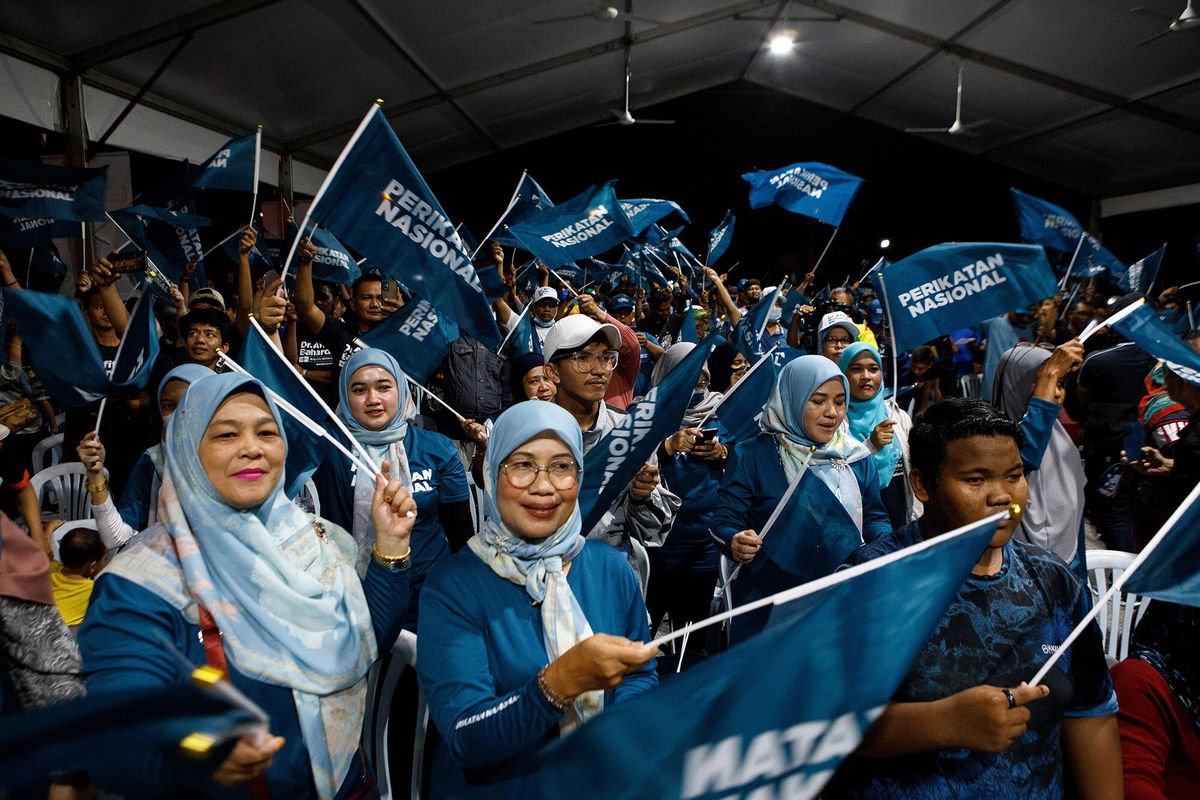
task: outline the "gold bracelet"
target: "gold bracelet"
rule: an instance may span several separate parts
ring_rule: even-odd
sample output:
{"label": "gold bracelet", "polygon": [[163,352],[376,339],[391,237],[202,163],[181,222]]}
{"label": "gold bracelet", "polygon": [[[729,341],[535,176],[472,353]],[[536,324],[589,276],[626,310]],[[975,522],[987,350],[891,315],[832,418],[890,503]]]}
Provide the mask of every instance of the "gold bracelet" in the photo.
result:
{"label": "gold bracelet", "polygon": [[411,552],[411,546],[401,555],[397,557],[391,557],[383,555],[378,549],[376,543],[372,548],[372,556],[376,563],[385,568],[393,571],[409,567]]}
{"label": "gold bracelet", "polygon": [[108,490],[108,482],[106,478],[102,478],[100,484],[94,485],[89,482],[85,482],[85,487],[88,492],[94,495]]}

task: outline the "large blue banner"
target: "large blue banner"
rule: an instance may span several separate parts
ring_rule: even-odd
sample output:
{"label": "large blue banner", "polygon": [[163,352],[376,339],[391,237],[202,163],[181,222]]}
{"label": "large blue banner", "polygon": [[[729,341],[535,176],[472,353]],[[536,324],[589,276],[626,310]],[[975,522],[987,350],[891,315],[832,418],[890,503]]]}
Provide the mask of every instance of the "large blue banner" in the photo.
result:
{"label": "large blue banner", "polygon": [[1146,294],[1155,280],[1165,254],[1165,244],[1158,250],[1133,264],[1122,274],[1118,282],[1119,288],[1126,292],[1134,292],[1140,294]]}
{"label": "large blue banner", "polygon": [[1168,368],[1189,382],[1200,385],[1200,355],[1182,341],[1166,323],[1159,319],[1153,309],[1140,299],[1135,306],[1114,314],[1107,323],[1140,348],[1152,356],[1163,361]]}
{"label": "large blue banner", "polygon": [[426,299],[482,343],[494,347],[500,340],[488,299],[484,295],[469,256],[457,232],[378,107],[373,105],[327,178],[310,213],[312,219],[422,297]]}
{"label": "large blue banner", "polygon": [[863,179],[832,166],[817,162],[800,162],[778,169],[743,174],[742,178],[750,183],[750,208],[758,209],[777,204],[792,212],[814,218],[833,226],[840,225],[846,211],[862,183]]}
{"label": "large blue banner", "polygon": [[1011,192],[1021,232],[1021,238],[1025,241],[1064,251],[1071,252],[1075,250],[1084,231],[1083,227],[1074,216],[1061,207],[1013,188]]}
{"label": "large blue banner", "polygon": [[1196,502],[1196,490],[1183,503],[1183,511],[1173,518],[1173,522],[1161,539],[1129,577],[1123,591],[1170,602],[1200,607],[1200,507]]}
{"label": "large blue banner", "polygon": [[711,267],[727,250],[731,243],[736,219],[731,210],[727,210],[722,222],[711,231],[709,235],[707,263]]}
{"label": "large blue banner", "polygon": [[713,348],[723,340],[717,336],[709,336],[689,353],[659,384],[649,390],[640,401],[629,406],[619,425],[609,432],[585,455],[583,483],[578,496],[583,520],[582,531],[590,531],[617,500],[660,443],[677,431],[697,381]]}
{"label": "large blue banner", "polygon": [[1027,306],[1057,293],[1057,283],[1041,246],[994,243],[937,244],[893,264],[876,280],[881,292],[885,293],[897,346],[901,350],[907,350],[953,331]]}
{"label": "large blue banner", "polygon": [[489,240],[498,242],[507,246],[517,247],[521,246],[517,239],[507,232],[507,227],[524,221],[536,212],[551,208],[553,204],[546,192],[527,172],[523,172],[508,209],[497,223],[489,236]]}
{"label": "large blue banner", "polygon": [[522,247],[551,267],[567,264],[614,248],[633,235],[633,229],[615,193],[614,180],[592,188],[564,203],[533,214],[523,222],[508,227],[508,231],[516,237]]}
{"label": "large blue banner", "polygon": [[86,406],[110,394],[123,395],[144,387],[159,351],[158,337],[150,298],[143,295],[131,317],[110,373],[106,368],[92,332],[74,299],[35,291],[3,289],[5,317],[15,322],[31,355],[34,367],[45,388],[60,405],[71,407]]}
{"label": "large blue banner", "polygon": [[521,765],[528,774],[460,797],[517,798],[524,800],[569,796],[575,800],[803,800],[816,797],[841,763],[859,744],[868,727],[881,714],[995,532],[997,519],[993,517],[779,595],[768,627],[759,634],[678,675],[648,693],[612,707]]}
{"label": "large blue banner", "polygon": [[744,377],[729,389],[716,414],[726,432],[726,443],[751,440],[760,433],[759,418],[782,369],[786,364],[803,354],[801,350],[780,346],[765,354]]}
{"label": "large blue banner", "polygon": [[453,321],[437,313],[436,309],[427,300],[417,299],[408,303],[368,331],[360,336],[361,340],[371,347],[382,349],[393,355],[405,373],[418,383],[424,384],[449,352],[450,344],[460,337],[459,328]]}
{"label": "large blue banner", "polygon": [[12,218],[64,220],[69,221],[100,221],[104,219],[106,191],[107,167],[92,169],[73,168],[0,158],[0,215]]}
{"label": "large blue banner", "polygon": [[256,165],[258,154],[258,134],[252,134],[230,140],[202,164],[191,182],[192,189],[220,189],[251,192],[255,191]]}

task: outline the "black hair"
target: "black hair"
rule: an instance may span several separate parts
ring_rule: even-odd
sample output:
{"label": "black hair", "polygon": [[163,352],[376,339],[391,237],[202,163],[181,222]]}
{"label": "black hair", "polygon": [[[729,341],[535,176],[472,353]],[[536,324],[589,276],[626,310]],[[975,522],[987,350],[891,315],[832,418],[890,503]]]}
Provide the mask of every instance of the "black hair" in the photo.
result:
{"label": "black hair", "polygon": [[1019,450],[1025,439],[1019,424],[987,403],[979,399],[949,398],[930,407],[916,418],[909,434],[910,467],[920,471],[923,478],[931,485],[935,484],[951,441],[977,436],[1002,436],[1012,438]]}
{"label": "black hair", "polygon": [[230,344],[234,335],[234,329],[233,324],[225,313],[218,309],[205,307],[193,309],[179,319],[179,330],[182,338],[186,340],[188,330],[195,325],[201,325],[215,327],[220,333],[223,344]]}
{"label": "black hair", "polygon": [[69,569],[81,569],[89,563],[102,559],[106,551],[98,531],[86,528],[77,528],[65,534],[59,544],[60,564]]}
{"label": "black hair", "polygon": [[763,284],[759,278],[749,278],[746,283],[745,288],[756,285],[761,288]]}
{"label": "black hair", "polygon": [[99,296],[101,290],[99,286],[94,285],[82,293],[75,295],[85,310],[87,309],[93,297]]}
{"label": "black hair", "polygon": [[707,366],[710,374],[710,388],[714,391],[723,393],[729,388],[732,380],[732,362],[736,359],[738,352],[735,344],[727,340],[716,346],[709,357]]}
{"label": "black hair", "polygon": [[926,363],[931,364],[936,362],[936,358],[933,349],[927,345],[922,345],[915,348],[911,351],[910,358],[911,362]]}
{"label": "black hair", "polygon": [[661,289],[655,289],[650,297],[649,302],[652,307],[660,304],[663,302],[669,302],[673,299],[672,295],[669,291]]}
{"label": "black hair", "polygon": [[364,282],[380,282],[381,285],[387,281],[380,273],[374,271],[370,271],[362,274],[351,283],[351,295],[352,299],[356,295],[359,288]]}

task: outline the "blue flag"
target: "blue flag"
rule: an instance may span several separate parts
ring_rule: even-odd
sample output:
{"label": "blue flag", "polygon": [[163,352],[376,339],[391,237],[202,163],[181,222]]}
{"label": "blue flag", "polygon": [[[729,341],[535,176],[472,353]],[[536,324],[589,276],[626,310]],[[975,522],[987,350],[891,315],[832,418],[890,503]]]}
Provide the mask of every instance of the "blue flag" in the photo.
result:
{"label": "blue flag", "polygon": [[1083,227],[1074,216],[1061,207],[1013,188],[1011,192],[1023,240],[1059,250],[1070,252],[1075,250],[1084,231]]}
{"label": "blue flag", "polygon": [[377,105],[372,107],[341,154],[310,212],[311,218],[430,303],[485,345],[495,347],[500,340],[493,315],[461,239]]}
{"label": "blue flag", "polygon": [[[348,285],[352,284],[362,273],[354,257],[337,239],[332,233],[321,228],[306,231],[316,251],[312,263],[312,274],[314,279],[327,282]],[[299,229],[294,221],[288,221],[286,234],[289,238],[296,235]]]}
{"label": "blue flag", "polygon": [[672,678],[650,692],[613,706],[520,766],[525,774],[461,797],[538,799],[569,796],[575,800],[810,800],[818,795],[843,759],[857,747],[868,727],[883,711],[996,530],[996,516],[784,593],[777,598],[767,630]]}
{"label": "blue flag", "polygon": [[1121,275],[1118,284],[1119,288],[1126,292],[1146,293],[1155,280],[1165,253],[1165,244],[1158,250],[1133,264]]}
{"label": "blue flag", "polygon": [[64,220],[69,221],[102,221],[104,217],[106,192],[107,167],[92,169],[71,168],[4,158],[0,158],[0,215],[11,218]]}
{"label": "blue flag", "polygon": [[50,218],[31,218],[19,217],[11,218],[0,214],[0,247],[17,249],[38,247],[47,243],[54,238],[78,238],[82,236],[82,226],[80,222],[55,220]]}
{"label": "blue flag", "polygon": [[403,371],[417,383],[424,384],[448,353],[452,342],[459,338],[460,334],[457,324],[447,318],[439,315],[434,307],[426,300],[418,299],[406,304],[359,338],[369,346],[385,350],[395,357]]}
{"label": "blue flag", "polygon": [[735,329],[734,338],[737,349],[753,364],[761,357],[764,351],[760,335],[770,309],[774,303],[779,290],[775,288],[745,313],[741,317]]}
{"label": "blue flag", "polygon": [[727,434],[725,443],[743,441],[754,438],[760,432],[759,418],[782,369],[786,364],[803,354],[803,351],[789,347],[779,346],[766,355],[742,378],[727,391],[718,411],[718,416]]}
{"label": "blue flag", "polygon": [[508,208],[494,227],[489,239],[507,246],[520,247],[520,242],[507,231],[507,227],[524,221],[536,212],[551,208],[553,204],[548,195],[527,172],[523,172]]}
{"label": "blue flag", "polygon": [[627,217],[635,235],[639,234],[646,229],[672,213],[677,213],[686,221],[691,221],[682,208],[672,201],[653,199],[635,199],[631,200],[621,200],[620,204]]}
{"label": "blue flag", "polygon": [[731,210],[727,210],[722,222],[711,231],[709,235],[707,263],[710,267],[726,252],[731,243],[736,219]]}
{"label": "blue flag", "polygon": [[524,221],[506,229],[520,241],[519,246],[527,250],[550,267],[556,267],[606,251],[619,245],[633,234],[633,229],[615,193],[614,180],[592,188],[564,203],[535,213]]}
{"label": "blue flag", "polygon": [[537,335],[530,317],[528,306],[517,322],[516,326],[512,333],[506,346],[512,348],[512,356],[517,356],[532,353],[542,355],[541,342]]}
{"label": "blue flag", "polygon": [[135,206],[130,208],[112,211],[109,215],[119,227],[138,247],[146,252],[150,260],[173,282],[178,283],[188,262],[201,260],[203,252],[201,241],[195,228],[163,221],[159,212],[170,214],[170,209],[153,209],[154,214],[143,213],[139,210],[147,207]]}
{"label": "blue flag", "polygon": [[[271,269],[277,269],[281,242],[277,240],[269,240],[261,226],[255,223],[254,228],[257,235],[256,243],[248,253],[249,261],[252,272],[259,274]],[[236,263],[240,260],[239,246],[241,235],[230,238],[230,239],[221,245],[222,250]]]}
{"label": "blue flag", "polygon": [[717,336],[710,336],[695,348],[657,385],[649,390],[641,400],[629,406],[617,427],[605,435],[584,457],[584,477],[579,496],[584,531],[591,531],[615,502],[662,441],[677,432],[695,386],[713,348],[723,340]]}
{"label": "blue flag", "polygon": [[628,265],[618,265],[601,262],[594,259],[588,259],[588,274],[595,283],[611,286],[615,286],[620,283],[622,279],[627,279],[631,282],[636,282],[637,278],[636,270]]}
{"label": "blue flag", "polygon": [[679,337],[679,341],[689,343],[698,344],[700,340],[698,334],[696,327],[695,314],[695,306],[689,303],[682,320]]}
{"label": "blue flag", "polygon": [[4,289],[4,312],[21,330],[25,344],[30,350],[35,371],[50,394],[61,405],[71,407],[85,406],[111,394],[125,396],[144,387],[159,351],[151,298],[144,292],[135,308],[109,374],[91,331],[74,299],[35,291]]}
{"label": "blue flag", "polygon": [[1130,576],[1124,586],[1124,591],[1174,603],[1200,607],[1200,506],[1196,504],[1197,488],[1193,490],[1181,506],[1182,513],[1172,517],[1173,523],[1162,538]]}
{"label": "blue flag", "polygon": [[1057,293],[1057,283],[1041,246],[994,243],[937,244],[890,265],[884,273],[875,275],[880,291],[886,296],[897,347],[901,350],[908,350],[945,334],[1026,306]]}
{"label": "blue flag", "polygon": [[[253,325],[247,332],[239,354],[243,368],[288,403],[339,438],[344,444],[348,444],[336,429],[327,423],[327,413],[321,403],[308,392],[302,383],[303,379],[261,333],[257,326]],[[280,413],[288,446],[285,467],[285,494],[293,500],[329,454],[330,444],[281,407]]]}
{"label": "blue flag", "polygon": [[1168,368],[1189,382],[1200,385],[1200,355],[1182,341],[1166,323],[1159,319],[1151,307],[1142,299],[1132,306],[1113,315],[1106,323],[1150,355],[1163,361]]}
{"label": "blue flag", "polygon": [[1084,233],[1076,254],[1070,272],[1072,276],[1089,277],[1102,274],[1106,272],[1113,277],[1124,275],[1127,270],[1123,263],[1114,255],[1100,244],[1091,234]]}
{"label": "blue flag", "polygon": [[789,211],[814,218],[833,226],[839,226],[863,179],[826,164],[815,162],[800,162],[778,169],[743,174],[742,178],[750,183],[750,208],[758,209],[777,204]]}
{"label": "blue flag", "polygon": [[250,192],[255,191],[256,173],[256,166],[258,155],[258,133],[232,139],[224,145],[201,165],[191,182],[192,189],[220,189]]}

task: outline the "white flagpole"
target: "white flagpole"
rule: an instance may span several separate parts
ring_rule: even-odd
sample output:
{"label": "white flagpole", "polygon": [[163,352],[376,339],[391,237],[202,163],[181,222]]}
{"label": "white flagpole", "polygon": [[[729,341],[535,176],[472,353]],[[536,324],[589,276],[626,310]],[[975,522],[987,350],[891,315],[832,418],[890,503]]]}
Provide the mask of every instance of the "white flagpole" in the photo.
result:
{"label": "white flagpole", "polygon": [[[810,446],[809,450],[804,459],[780,500],[775,507],[758,535],[760,542],[772,528],[786,507],[808,468],[816,448],[815,446]],[[729,578],[730,583],[736,578],[743,564],[737,563],[731,572]]]}
{"label": "white flagpole", "polygon": [[889,333],[892,341],[891,353],[893,385],[893,401],[896,401],[898,393],[898,347],[896,337],[895,327],[885,282],[883,278],[883,270],[881,269],[876,273],[880,283],[880,292],[883,298]]}
{"label": "white flagpole", "polygon": [[1192,308],[1192,301],[1188,300],[1186,303],[1186,308],[1189,324],[1189,330],[1195,330],[1195,325],[1194,318]]}
{"label": "white flagpole", "polygon": [[504,346],[515,332],[520,321],[529,311],[532,304],[527,303],[524,308],[498,348],[496,352],[500,353]]}
{"label": "white flagpole", "polygon": [[261,123],[257,128],[256,135],[254,168],[253,181],[253,192],[249,225],[254,225],[259,187],[260,173],[260,163],[262,136],[262,127]]}
{"label": "white flagpole", "polygon": [[810,272],[816,273],[840,229],[840,225],[835,227],[831,236]]}
{"label": "white flagpole", "polygon": [[[321,426],[286,400],[275,391],[264,385],[274,402],[282,409],[319,437],[327,440],[346,456],[353,463],[367,474],[380,474],[378,469],[372,469],[331,435]],[[219,356],[222,362],[238,373],[251,377],[254,376],[222,352]]]}
{"label": "white flagpole", "polygon": [[380,113],[380,107],[377,103],[372,105],[345,146],[331,169],[326,176],[306,211],[305,216],[291,245],[281,271],[281,279],[286,282],[287,274],[301,235],[307,226],[311,216],[312,209],[316,207],[349,153],[357,143],[368,124],[372,121],[374,115]]}
{"label": "white flagpole", "polygon": [[737,389],[741,387],[759,367],[763,365],[780,346],[777,344],[761,356],[758,360],[737,383],[733,384],[712,409],[698,427],[702,427],[704,423],[713,417],[721,407]]}
{"label": "white flagpole", "polygon": [[[1123,588],[1129,579],[1159,545],[1167,533],[1190,508],[1200,494],[1199,482],[1180,505],[1139,553],[1120,576],[1116,578],[1108,591],[1095,602],[1090,612],[1085,616],[1029,682],[1029,686],[1037,686],[1053,666],[1095,618],[1112,597]],[[1125,613],[1132,613],[1132,609],[1127,609]]]}
{"label": "white flagpole", "polygon": [[508,204],[500,217],[489,231],[486,236],[481,239],[475,250],[471,255],[472,263],[485,242],[493,235],[509,212],[514,207],[519,195],[519,191],[524,179],[527,174],[527,170],[523,170]]}
{"label": "white flagpole", "polygon": [[1077,337],[1081,343],[1085,341],[1101,328],[1110,326],[1123,319],[1133,313],[1145,303],[1145,299],[1143,298],[1135,302],[1103,321],[1092,320],[1084,330]]}
{"label": "white flagpole", "polygon": [[570,291],[575,298],[579,298],[580,294],[573,289],[554,269],[546,268],[556,277],[568,291]]}
{"label": "white flagpole", "polygon": [[[108,376],[110,383],[116,366],[119,362],[130,330],[130,325],[127,323],[126,329],[124,330],[115,355],[114,356],[112,367],[108,370]],[[99,433],[100,427],[106,407],[108,397],[107,395],[101,399],[94,430]],[[142,291],[139,295],[138,300],[129,318],[131,323],[136,314],[139,306],[144,299],[146,294],[143,287]]]}
{"label": "white flagpole", "polygon": [[318,403],[332,422],[358,452],[366,463],[374,467],[370,471],[379,474],[379,468],[363,446],[346,427],[342,421],[303,377],[298,373],[296,369],[270,341],[270,337],[264,331],[256,318],[251,317],[249,321],[267,343],[270,350],[285,366],[295,374],[300,383],[314,400]]}
{"label": "white flagpole", "polygon": [[1060,290],[1064,288],[1069,278],[1074,265],[1078,256],[1087,233],[1085,230],[1081,235],[1075,251],[1070,262],[1069,263],[1063,278],[1059,285]]}
{"label": "white flagpole", "polygon": [[411,386],[418,390],[421,390],[424,396],[431,398],[455,416],[461,422],[465,422],[468,420],[451,406],[432,392],[427,390],[406,374],[405,378]]}
{"label": "white flagpole", "polygon": [[238,236],[245,231],[245,227],[240,227],[201,254],[201,259],[205,258],[217,249],[236,236]]}
{"label": "white flagpole", "polygon": [[657,647],[695,631],[767,606],[783,604],[807,596],[852,579],[871,571],[882,568],[904,558],[935,546],[939,543],[960,535],[984,522],[1000,522],[1008,517],[1009,512],[1001,511],[980,521],[968,524],[947,533],[852,567],[831,574],[690,624],[646,644]]}

